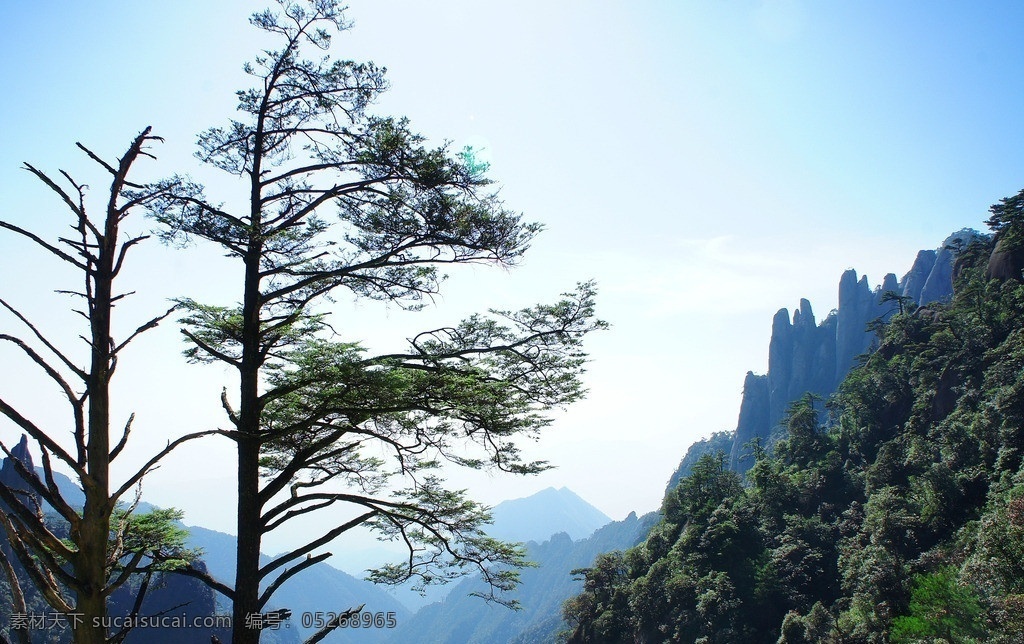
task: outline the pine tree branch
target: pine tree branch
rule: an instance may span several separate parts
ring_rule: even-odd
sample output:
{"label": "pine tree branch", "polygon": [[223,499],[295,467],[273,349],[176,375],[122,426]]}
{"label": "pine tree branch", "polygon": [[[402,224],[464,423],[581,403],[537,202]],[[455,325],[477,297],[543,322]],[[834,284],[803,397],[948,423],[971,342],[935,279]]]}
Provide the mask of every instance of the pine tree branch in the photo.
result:
{"label": "pine tree branch", "polygon": [[287,581],[291,577],[306,569],[331,557],[332,553],[326,552],[315,556],[308,556],[307,559],[292,567],[284,570],[263,592],[259,598],[257,610],[262,610],[275,591]]}
{"label": "pine tree branch", "polygon": [[366,522],[378,514],[378,510],[373,510],[357,517],[327,532],[318,538],[273,560],[259,569],[259,578],[262,579],[275,569],[306,554],[311,552],[317,548],[326,544],[345,532]]}

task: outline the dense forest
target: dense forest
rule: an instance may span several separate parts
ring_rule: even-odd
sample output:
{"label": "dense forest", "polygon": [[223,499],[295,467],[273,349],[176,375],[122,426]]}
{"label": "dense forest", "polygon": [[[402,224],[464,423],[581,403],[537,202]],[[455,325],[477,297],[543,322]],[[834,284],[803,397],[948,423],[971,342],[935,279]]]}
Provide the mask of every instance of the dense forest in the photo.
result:
{"label": "dense forest", "polygon": [[704,454],[663,500],[662,518],[643,543],[628,551],[604,554],[584,574],[585,590],[564,604],[568,642],[777,642],[789,644],[819,642],[1019,642],[1024,626],[1024,286],[1024,191],[993,206],[988,223],[995,234],[957,249],[952,301],[919,307],[900,301],[901,312],[874,325],[880,343],[844,380],[835,395],[824,401],[808,395],[789,408],[786,437],[772,445],[751,444],[756,464],[743,476],[729,469],[726,453]]}

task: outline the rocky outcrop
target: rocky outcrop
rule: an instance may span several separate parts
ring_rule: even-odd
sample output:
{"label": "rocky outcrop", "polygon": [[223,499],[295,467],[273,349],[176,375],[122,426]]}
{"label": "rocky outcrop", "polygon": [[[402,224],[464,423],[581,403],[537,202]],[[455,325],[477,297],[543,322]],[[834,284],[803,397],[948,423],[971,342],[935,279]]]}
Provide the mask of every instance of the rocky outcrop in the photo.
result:
{"label": "rocky outcrop", "polygon": [[[32,489],[19,472],[11,458],[5,458],[0,469],[0,484],[17,493],[29,493],[36,498],[36,505],[39,501],[38,495],[30,491]],[[29,471],[33,471],[34,467],[33,460],[29,449],[27,436],[23,434],[19,443],[11,451],[12,457],[22,463]],[[0,508],[4,507],[2,499],[0,501]],[[34,504],[28,503],[29,507]]]}
{"label": "rocky outcrop", "polygon": [[[753,439],[764,427],[772,427],[769,414],[771,409],[768,384],[768,375],[758,375],[748,371],[745,377],[737,429],[731,444],[730,457],[730,468],[734,470],[746,451],[747,442]],[[677,482],[681,477],[676,476],[672,478]],[[745,441],[741,438],[749,436]]]}
{"label": "rocky outcrop", "polygon": [[795,311],[791,323],[787,309],[780,309],[773,319],[772,337],[769,348],[769,367],[767,375],[768,395],[768,421],[771,426],[781,421],[790,402],[806,392],[822,394],[831,389],[836,373],[836,340],[837,318],[833,315],[828,316],[820,325],[816,324],[810,301],[801,299],[799,308]]}
{"label": "rocky outcrop", "polygon": [[787,309],[780,309],[773,318],[767,374],[762,377],[749,372],[745,379],[741,409],[730,457],[730,469],[745,471],[752,464],[747,444],[757,436],[767,443],[773,429],[784,421],[790,404],[810,392],[823,398],[833,393],[859,356],[870,349],[875,336],[868,328],[870,321],[890,317],[899,306],[894,302],[882,302],[882,295],[887,291],[902,292],[894,274],[887,274],[880,286],[871,290],[866,277],[859,277],[854,269],[843,272],[839,285],[839,307],[817,325],[809,300],[802,299],[791,320]]}
{"label": "rocky outcrop", "polygon": [[836,334],[836,373],[845,373],[853,363],[854,358],[865,350],[865,320],[871,294],[866,275],[859,280],[855,269],[847,269],[840,279],[838,290],[837,325]]}
{"label": "rocky outcrop", "polygon": [[952,292],[955,257],[959,249],[965,248],[973,241],[980,237],[979,233],[971,229],[963,229],[950,235],[936,251],[936,260],[933,268],[930,272],[919,296],[914,301],[924,304],[948,299]]}
{"label": "rocky outcrop", "polygon": [[905,275],[901,285],[901,295],[912,298],[916,302],[921,301],[921,294],[936,261],[937,255],[937,250],[920,250],[909,272]]}
{"label": "rocky outcrop", "polygon": [[986,274],[987,279],[1013,280],[1022,281],[1024,270],[1024,247],[1010,248],[1005,239],[998,239],[989,259]]}
{"label": "rocky outcrop", "polygon": [[746,375],[739,417],[730,454],[730,469],[744,472],[752,463],[747,444],[757,436],[767,443],[773,431],[784,422],[789,405],[809,392],[823,398],[832,394],[861,355],[871,350],[877,336],[868,327],[875,320],[884,321],[898,311],[899,303],[882,298],[888,292],[908,297],[919,305],[951,298],[955,247],[969,242],[977,233],[965,230],[952,234],[938,250],[920,251],[909,272],[899,281],[893,273],[886,275],[878,287],[871,289],[866,276],[859,276],[853,268],[845,271],[839,280],[837,309],[829,313],[820,324],[816,324],[811,305],[805,298],[801,300],[791,319],[788,309],[780,309],[773,317],[767,375],[757,375],[751,372]]}

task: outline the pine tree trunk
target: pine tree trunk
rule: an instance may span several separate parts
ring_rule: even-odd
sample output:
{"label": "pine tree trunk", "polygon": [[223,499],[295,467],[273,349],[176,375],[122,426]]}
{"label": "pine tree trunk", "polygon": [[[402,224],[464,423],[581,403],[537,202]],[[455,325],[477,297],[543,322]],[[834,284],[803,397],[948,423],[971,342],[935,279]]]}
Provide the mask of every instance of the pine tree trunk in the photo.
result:
{"label": "pine tree trunk", "polygon": [[[242,356],[240,374],[240,396],[238,452],[237,550],[236,563],[235,596],[233,604],[233,644],[258,644],[261,630],[252,621],[259,613],[259,558],[262,534],[261,517],[262,505],[259,500],[260,415],[259,405],[260,335],[260,288],[259,260],[262,250],[262,241],[255,237],[250,243],[246,264],[243,310]],[[258,212],[253,218],[258,221]]]}
{"label": "pine tree trunk", "polygon": [[233,606],[233,644],[255,644],[259,642],[260,630],[247,627],[254,624],[250,621],[258,612],[258,581],[260,542],[261,531],[253,528],[259,523],[260,509],[258,498],[258,469],[259,447],[258,441],[243,433],[238,445],[238,501],[237,506],[238,530],[235,591]]}

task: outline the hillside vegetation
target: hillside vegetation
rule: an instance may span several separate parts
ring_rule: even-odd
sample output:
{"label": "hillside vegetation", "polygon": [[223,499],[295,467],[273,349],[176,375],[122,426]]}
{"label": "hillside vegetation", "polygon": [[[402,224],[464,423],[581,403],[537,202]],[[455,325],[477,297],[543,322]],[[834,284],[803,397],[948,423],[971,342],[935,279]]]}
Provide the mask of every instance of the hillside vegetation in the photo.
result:
{"label": "hillside vegetation", "polygon": [[953,301],[907,310],[876,326],[880,347],[847,376],[829,402],[806,397],[789,409],[786,438],[769,450],[753,444],[755,463],[744,477],[728,469],[725,454],[705,454],[664,498],[661,520],[643,543],[628,551],[605,554],[585,574],[585,591],[564,605],[568,642],[807,642],[1018,642],[1024,627],[1024,297],[1020,270],[1024,241],[1023,192],[991,208],[994,236],[958,250]]}

